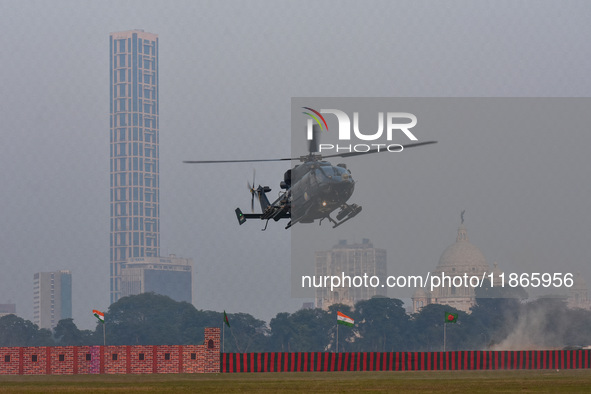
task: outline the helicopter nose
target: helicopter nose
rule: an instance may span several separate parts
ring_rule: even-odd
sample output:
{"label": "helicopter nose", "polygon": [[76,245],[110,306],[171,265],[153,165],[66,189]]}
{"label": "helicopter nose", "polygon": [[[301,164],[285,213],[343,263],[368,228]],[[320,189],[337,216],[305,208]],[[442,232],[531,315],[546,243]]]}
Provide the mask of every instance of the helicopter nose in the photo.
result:
{"label": "helicopter nose", "polygon": [[352,193],[354,186],[355,183],[351,177],[350,176],[346,178],[344,176],[341,182],[340,181],[338,187],[340,190],[340,192],[349,194]]}

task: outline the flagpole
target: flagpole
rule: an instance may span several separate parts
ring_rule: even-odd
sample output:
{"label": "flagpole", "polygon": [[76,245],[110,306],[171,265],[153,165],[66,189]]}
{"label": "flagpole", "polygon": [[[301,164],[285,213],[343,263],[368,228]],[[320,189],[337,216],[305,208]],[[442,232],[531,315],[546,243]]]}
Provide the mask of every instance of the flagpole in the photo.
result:
{"label": "flagpole", "polygon": [[336,349],[337,354],[339,351],[338,347],[339,343],[338,341],[339,339],[338,332],[339,334],[339,325],[337,322],[337,334]]}
{"label": "flagpole", "polygon": [[224,352],[225,338],[225,320],[222,325],[222,353],[226,353]]}
{"label": "flagpole", "polygon": [[103,322],[103,334],[104,342],[104,346],[106,346],[106,335],[105,322]]}
{"label": "flagpole", "polygon": [[448,323],[444,322],[444,345],[443,350],[445,353],[446,349],[446,328],[447,324]]}

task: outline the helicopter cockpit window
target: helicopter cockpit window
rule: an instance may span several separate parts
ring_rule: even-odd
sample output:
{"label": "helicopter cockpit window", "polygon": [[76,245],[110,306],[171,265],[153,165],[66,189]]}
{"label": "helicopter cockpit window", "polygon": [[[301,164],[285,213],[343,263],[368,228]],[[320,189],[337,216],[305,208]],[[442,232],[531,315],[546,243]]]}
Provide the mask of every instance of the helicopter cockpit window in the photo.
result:
{"label": "helicopter cockpit window", "polygon": [[333,167],[329,166],[323,166],[319,168],[323,174],[324,175],[328,177],[332,177],[333,175],[337,175],[339,174],[334,174]]}
{"label": "helicopter cockpit window", "polygon": [[345,168],[338,166],[337,167],[333,167],[333,169],[335,173],[335,175],[341,176],[346,173],[348,173],[348,170]]}

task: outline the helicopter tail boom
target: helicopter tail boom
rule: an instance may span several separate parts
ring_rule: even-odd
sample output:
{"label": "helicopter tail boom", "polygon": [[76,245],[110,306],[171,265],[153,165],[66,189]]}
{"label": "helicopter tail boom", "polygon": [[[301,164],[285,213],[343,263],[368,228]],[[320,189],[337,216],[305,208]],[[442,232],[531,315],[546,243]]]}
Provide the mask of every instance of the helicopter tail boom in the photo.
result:
{"label": "helicopter tail boom", "polygon": [[256,213],[248,214],[244,214],[241,210],[240,208],[236,208],[235,212],[239,223],[239,225],[241,225],[245,223],[247,219],[260,219],[262,218],[262,214],[254,214]]}

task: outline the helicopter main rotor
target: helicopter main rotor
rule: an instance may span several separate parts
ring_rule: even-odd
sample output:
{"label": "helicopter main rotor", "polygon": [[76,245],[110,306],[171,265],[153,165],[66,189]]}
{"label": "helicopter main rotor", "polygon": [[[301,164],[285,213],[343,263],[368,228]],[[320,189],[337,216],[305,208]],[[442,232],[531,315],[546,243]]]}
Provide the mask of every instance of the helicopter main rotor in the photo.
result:
{"label": "helicopter main rotor", "polygon": [[[386,149],[375,148],[364,152],[348,152],[339,154],[335,154],[323,156],[318,153],[314,153],[310,152],[309,154],[295,158],[258,159],[232,160],[207,160],[187,161],[183,161],[183,163],[194,164],[223,163],[238,163],[261,162],[293,161],[307,162],[314,161],[319,161],[324,158],[343,157],[343,158],[384,152],[389,151]],[[405,149],[437,143],[437,141],[425,141],[427,142],[422,142],[400,145],[402,147],[401,151]]]}

